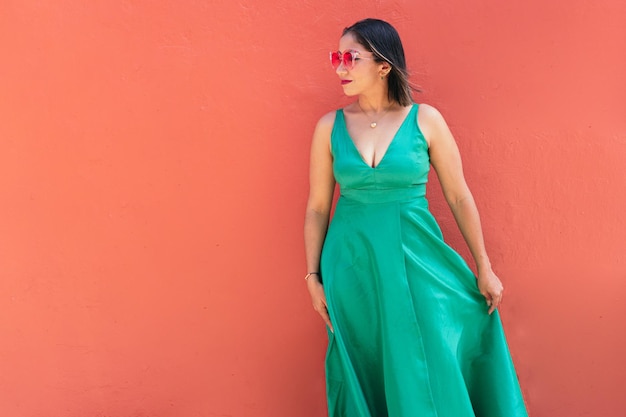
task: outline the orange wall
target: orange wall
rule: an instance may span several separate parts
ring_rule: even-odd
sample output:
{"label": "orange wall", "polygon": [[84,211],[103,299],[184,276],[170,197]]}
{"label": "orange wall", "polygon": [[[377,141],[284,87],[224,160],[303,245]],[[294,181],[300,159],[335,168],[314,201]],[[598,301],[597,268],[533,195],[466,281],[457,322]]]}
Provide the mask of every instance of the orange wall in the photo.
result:
{"label": "orange wall", "polygon": [[[462,150],[467,176],[481,211],[492,262],[508,289],[501,312],[530,412],[533,417],[623,417],[626,401],[623,394],[626,300],[626,174],[626,4],[622,0],[553,2],[442,1],[312,1],[204,1],[20,0],[0,5],[0,415],[15,417],[206,417],[320,417],[325,415],[323,376],[325,332],[310,305],[302,277],[305,273],[301,231],[307,188],[308,143],[319,115],[346,102],[326,59],[344,26],[369,15],[392,21],[403,37],[413,78],[425,91],[415,99],[437,105],[447,117]],[[430,192],[433,209],[451,243],[468,255],[436,186]]]}

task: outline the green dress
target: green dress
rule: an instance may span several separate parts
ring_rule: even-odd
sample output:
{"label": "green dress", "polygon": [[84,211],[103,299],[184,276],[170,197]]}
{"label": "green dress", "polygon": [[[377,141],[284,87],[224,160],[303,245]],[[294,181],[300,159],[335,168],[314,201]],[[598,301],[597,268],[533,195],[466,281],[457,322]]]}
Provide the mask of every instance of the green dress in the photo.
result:
{"label": "green dress", "polygon": [[365,163],[349,135],[342,110],[338,110],[331,136],[334,175],[342,190],[324,244],[321,257],[321,273],[334,333],[330,333],[326,362],[327,397],[330,417],[521,417],[527,414],[498,313],[488,315],[485,300],[478,290],[475,277],[463,259],[444,242],[440,229],[428,209],[425,190],[430,165],[428,146],[417,124],[418,105],[414,104],[379,164],[374,168]]}

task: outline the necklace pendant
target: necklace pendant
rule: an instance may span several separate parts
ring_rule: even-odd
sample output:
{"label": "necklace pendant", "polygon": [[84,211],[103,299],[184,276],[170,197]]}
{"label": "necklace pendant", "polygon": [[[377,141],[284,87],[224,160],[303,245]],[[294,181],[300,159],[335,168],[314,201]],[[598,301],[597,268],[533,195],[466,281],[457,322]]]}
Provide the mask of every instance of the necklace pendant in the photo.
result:
{"label": "necklace pendant", "polygon": [[376,122],[372,122],[370,125],[370,126],[372,129],[377,127],[377,123]]}

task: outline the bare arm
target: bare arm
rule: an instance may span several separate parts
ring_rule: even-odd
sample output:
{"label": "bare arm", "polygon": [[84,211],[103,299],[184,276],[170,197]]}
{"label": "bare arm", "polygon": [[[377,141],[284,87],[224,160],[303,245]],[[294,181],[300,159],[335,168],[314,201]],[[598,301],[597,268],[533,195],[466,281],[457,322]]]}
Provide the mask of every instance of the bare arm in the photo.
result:
{"label": "bare arm", "polygon": [[431,162],[438,175],[446,201],[450,207],[459,228],[471,252],[476,264],[478,272],[478,287],[490,307],[489,311],[490,315],[501,302],[503,288],[499,279],[492,270],[491,265],[485,247],[479,214],[474,199],[464,178],[460,154],[455,141],[442,115],[433,107],[421,104],[418,119],[419,123],[428,141]]}
{"label": "bare arm", "polygon": [[[330,150],[330,136],[334,122],[335,112],[328,114],[321,118],[316,127],[312,140],[310,162],[310,190],[305,214],[304,233],[306,259],[308,272],[320,272],[320,256],[328,225],[335,185],[335,181],[332,168],[332,156]],[[318,275],[313,275],[306,281],[311,296],[314,308],[322,317],[328,326],[332,329],[327,309],[326,301],[322,285]]]}

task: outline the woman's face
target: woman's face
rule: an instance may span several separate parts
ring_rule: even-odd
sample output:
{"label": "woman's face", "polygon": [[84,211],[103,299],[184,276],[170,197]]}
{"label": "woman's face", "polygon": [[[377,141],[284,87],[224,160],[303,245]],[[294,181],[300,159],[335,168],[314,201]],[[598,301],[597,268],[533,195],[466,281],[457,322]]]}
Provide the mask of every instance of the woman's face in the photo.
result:
{"label": "woman's face", "polygon": [[357,53],[352,68],[347,68],[342,61],[336,69],[336,72],[340,79],[341,84],[346,95],[351,96],[357,95],[367,91],[381,82],[381,75],[384,63],[376,62],[373,58],[373,54],[365,49],[365,47],[357,42],[352,34],[349,33],[341,37],[339,44],[339,52],[342,54],[349,51]]}

